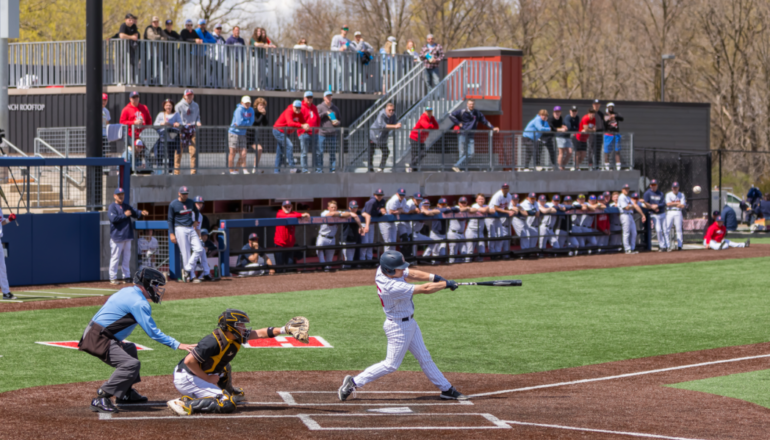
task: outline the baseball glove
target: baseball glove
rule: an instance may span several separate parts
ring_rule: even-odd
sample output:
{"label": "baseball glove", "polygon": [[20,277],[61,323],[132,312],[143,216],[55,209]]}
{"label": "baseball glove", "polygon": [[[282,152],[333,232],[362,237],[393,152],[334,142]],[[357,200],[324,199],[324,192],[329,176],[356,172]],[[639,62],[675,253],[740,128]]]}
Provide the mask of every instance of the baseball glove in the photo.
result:
{"label": "baseball glove", "polygon": [[308,344],[309,340],[308,332],[309,330],[309,322],[307,318],[299,316],[300,317],[294,317],[286,324],[284,328],[285,332],[291,335],[300,342]]}

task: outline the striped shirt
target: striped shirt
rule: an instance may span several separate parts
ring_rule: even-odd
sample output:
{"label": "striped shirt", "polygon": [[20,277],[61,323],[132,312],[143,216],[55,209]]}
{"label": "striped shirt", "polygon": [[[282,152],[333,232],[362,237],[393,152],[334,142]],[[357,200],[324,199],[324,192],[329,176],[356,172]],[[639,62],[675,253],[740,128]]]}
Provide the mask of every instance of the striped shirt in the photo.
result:
{"label": "striped shirt", "polygon": [[405,279],[408,275],[409,269],[405,269],[401,278],[388,278],[379,267],[375,278],[375,282],[383,309],[387,318],[393,321],[399,321],[403,318],[412,316],[414,313],[413,295],[415,286],[406,282]]}

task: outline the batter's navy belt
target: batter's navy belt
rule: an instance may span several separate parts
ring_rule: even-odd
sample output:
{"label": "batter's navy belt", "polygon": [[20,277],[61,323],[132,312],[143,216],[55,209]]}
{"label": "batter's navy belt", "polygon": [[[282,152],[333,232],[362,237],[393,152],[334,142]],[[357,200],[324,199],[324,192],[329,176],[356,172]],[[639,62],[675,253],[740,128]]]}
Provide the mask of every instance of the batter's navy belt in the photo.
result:
{"label": "batter's navy belt", "polygon": [[[399,319],[401,320],[397,319],[395,321],[407,322],[411,319],[413,319],[414,315],[413,313],[410,317],[406,317]],[[393,319],[389,318],[387,320],[394,321]]]}

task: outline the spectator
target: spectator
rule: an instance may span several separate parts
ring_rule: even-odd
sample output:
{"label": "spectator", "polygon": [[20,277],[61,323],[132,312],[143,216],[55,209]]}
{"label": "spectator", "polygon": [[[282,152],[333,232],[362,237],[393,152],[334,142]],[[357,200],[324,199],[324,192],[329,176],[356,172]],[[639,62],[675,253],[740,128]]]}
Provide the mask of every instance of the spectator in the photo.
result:
{"label": "spectator", "polygon": [[212,44],[216,44],[217,42],[214,36],[209,32],[208,32],[206,28],[207,22],[205,19],[199,19],[198,23],[198,27],[195,31],[199,38],[203,43]]}
{"label": "spectator", "polygon": [[393,77],[391,72],[394,70],[394,57],[396,54],[396,49],[397,41],[395,37],[389,36],[383,47],[381,47],[379,52],[381,57],[383,74],[382,89],[382,94],[387,93],[388,89],[393,83]]}
{"label": "spectator", "polygon": [[604,140],[603,132],[605,131],[605,113],[601,111],[601,107],[600,100],[595,99],[591,107],[595,110],[595,119],[596,133],[591,138],[591,142],[592,154],[589,155],[590,165],[589,163],[591,169],[600,169],[601,165],[601,152],[603,148]]}
{"label": "spectator", "polygon": [[[356,221],[353,223],[349,222],[343,224],[341,239],[341,245],[356,244],[362,243],[362,238],[365,234],[364,231],[369,229],[371,217],[368,213],[362,212],[359,208],[357,201],[351,200],[349,203],[347,214]],[[343,249],[342,255],[345,261],[353,261],[355,256],[356,248]],[[350,266],[343,265],[342,269],[348,269]],[[365,219],[365,225],[361,221],[361,217]]]}
{"label": "spectator", "polygon": [[427,106],[415,125],[410,135],[411,157],[411,165],[406,163],[406,171],[410,173],[414,167],[419,170],[420,164],[425,155],[425,143],[430,133],[429,130],[438,130],[440,126],[433,115],[433,107]]}
{"label": "spectator", "polygon": [[332,40],[330,50],[335,51],[343,52],[352,50],[351,45],[351,41],[346,38],[349,29],[347,25],[343,25],[339,35],[335,35]]}
{"label": "spectator", "polygon": [[307,44],[307,39],[303,37],[304,38],[300,38],[293,48],[293,49],[298,50],[303,50],[311,52],[313,51],[313,47]]}
{"label": "spectator", "polygon": [[[114,203],[110,205],[108,210],[110,225],[110,246],[111,254],[109,270],[110,283],[114,285],[123,284],[125,280],[132,280],[132,275],[129,266],[131,255],[131,243],[134,237],[131,217],[139,219],[150,214],[144,210],[139,212],[128,204],[124,202],[125,194],[123,188],[117,188],[114,193]],[[119,264],[121,264],[123,279],[118,282],[117,273]]]}
{"label": "spectator", "polygon": [[433,34],[427,34],[427,44],[423,47],[419,58],[425,63],[425,80],[429,89],[436,87],[440,81],[439,68],[441,62],[444,58],[444,54],[442,46],[436,43]]}
{"label": "spectator", "polygon": [[369,43],[365,42],[360,31],[354,32],[354,40],[350,44],[351,49],[358,52],[362,52],[366,53],[370,55],[373,53],[374,49]]}
{"label": "spectator", "polygon": [[222,24],[216,24],[214,30],[213,35],[217,44],[222,44],[222,45],[226,44],[226,42],[225,38],[221,35],[222,33]]}
{"label": "spectator", "polygon": [[[453,112],[449,115],[450,120],[459,128],[458,141],[458,146],[459,160],[452,169],[456,172],[460,172],[462,165],[471,161],[475,152],[475,135],[474,131],[478,129],[478,124],[481,123],[492,129],[495,133],[499,132],[499,128],[492,125],[479,110],[474,109],[475,103],[474,99],[468,99],[466,105],[466,109],[459,109]],[[465,168],[467,171],[467,163]]]}
{"label": "spectator", "polygon": [[152,41],[166,40],[167,38],[164,32],[160,27],[160,20],[156,15],[152,18],[151,25],[147,26],[144,32],[144,39]]}
{"label": "spectator", "polygon": [[[269,256],[262,257],[261,252],[249,253],[239,255],[237,266],[244,268],[257,268],[269,266],[274,266],[273,262]],[[242,247],[242,250],[259,250],[259,239],[257,233],[251,233],[248,238],[248,243]],[[272,269],[266,270],[262,269],[260,270],[240,271],[238,277],[251,276],[263,276],[266,272],[270,275],[274,275],[276,270]]]}
{"label": "spectator", "polygon": [[[564,145],[563,149],[559,144],[558,138],[557,140],[557,146],[559,146],[559,154],[558,159],[560,170],[564,170],[573,154],[573,147],[572,138],[579,130],[580,121],[581,119],[579,115],[577,106],[571,106],[569,113],[564,119],[563,123],[566,128],[566,133],[563,134],[564,138]],[[573,171],[576,165],[573,162]]]}
{"label": "spectator", "polygon": [[[378,189],[373,192],[373,196],[365,203],[363,210],[364,214],[369,215],[370,219],[379,217],[387,214],[386,207],[386,203],[382,189]],[[374,229],[370,227],[369,221],[364,228],[364,234],[362,240],[363,244],[373,243],[374,239]],[[361,260],[369,260],[373,259],[373,248],[361,248]]]}
{"label": "spectator", "polygon": [[181,30],[180,37],[181,41],[192,43],[201,44],[204,42],[198,35],[194,27],[193,21],[190,19],[185,19],[185,29]]}
{"label": "spectator", "polygon": [[[294,224],[287,226],[277,226],[275,231],[274,240],[275,246],[281,248],[294,248],[296,241]],[[277,213],[276,218],[308,218],[311,216],[307,213],[300,213],[292,210],[293,207],[291,202],[287,200],[282,203],[282,207]],[[293,251],[283,251],[275,253],[276,265],[289,265],[294,264]]]}
{"label": "spectator", "polygon": [[181,140],[180,151],[174,155],[174,175],[180,174],[181,161],[183,151],[186,147],[189,148],[191,174],[197,174],[197,128],[201,126],[199,105],[194,100],[194,93],[192,89],[185,89],[183,99],[176,104],[175,109],[180,115],[183,125],[181,133]]}
{"label": "spectator", "polygon": [[[255,112],[251,107],[251,100],[249,96],[242,96],[240,104],[236,105],[228,135],[228,140],[229,152],[228,163],[230,174],[239,174],[238,168],[243,169],[245,175],[249,173],[246,170],[247,141],[246,137],[247,131],[244,127],[253,125],[255,116]],[[235,164],[235,158],[236,154],[240,154],[238,164]]]}
{"label": "spectator", "polygon": [[293,151],[293,145],[289,137],[294,132],[289,128],[301,128],[308,131],[309,127],[301,110],[302,102],[296,99],[291,106],[287,107],[274,124],[272,133],[277,141],[274,168],[274,173],[278,174],[283,161],[283,155],[285,154],[290,169],[290,173],[295,173]]}
{"label": "spectator", "polygon": [[183,123],[180,114],[175,111],[174,104],[171,99],[165,99],[163,106],[163,111],[158,114],[153,125],[159,127],[157,131],[159,135],[158,139],[153,147],[153,152],[156,159],[156,165],[161,169],[164,155],[167,159],[169,174],[173,173],[173,159],[176,154],[179,154],[180,146],[180,128]]}
{"label": "spectator", "polygon": [[110,113],[106,106],[108,102],[108,96],[105,92],[102,95],[102,128],[103,144],[106,144],[107,140],[107,126],[111,119]]}
{"label": "spectator", "polygon": [[253,32],[249,45],[254,47],[263,48],[274,48],[276,47],[268,37],[265,29],[258,26]]}
{"label": "spectator", "polygon": [[263,148],[262,144],[268,135],[268,130],[259,127],[268,127],[269,123],[266,109],[267,103],[264,98],[259,97],[255,101],[253,107],[255,110],[255,120],[253,126],[258,127],[256,129],[247,131],[247,143],[255,152],[255,156],[254,167],[252,171],[254,174],[263,172],[259,168]]}
{"label": "spectator", "polygon": [[621,170],[621,158],[620,154],[621,146],[621,134],[619,134],[619,122],[625,121],[623,116],[616,112],[614,103],[607,104],[604,120],[605,133],[604,134],[604,169],[610,171],[610,162],[613,149],[615,153],[616,170]]}
{"label": "spectator", "polygon": [[143,129],[142,127],[147,124],[152,120],[148,109],[145,105],[140,103],[140,96],[138,91],[132,91],[129,96],[129,102],[123,109],[119,120],[120,124],[128,126],[127,132],[129,139],[138,139]]}
{"label": "spectator", "polygon": [[[550,158],[554,169],[564,170],[562,163],[563,152],[570,140],[567,132],[569,128],[565,125],[561,115],[561,107],[555,105],[552,116],[548,119],[548,123],[552,131],[557,133],[550,140],[550,142],[555,141],[558,152],[558,156],[554,162],[553,152]],[[553,144],[551,144],[549,152],[553,151]]]}
{"label": "spectator", "polygon": [[[325,223],[320,226],[316,243],[316,247],[329,246],[334,246],[336,243],[336,238],[338,226],[334,224]],[[342,212],[338,210],[337,202],[333,200],[327,203],[327,209],[321,213],[321,217],[351,217],[349,212]],[[328,263],[332,262],[334,258],[335,250],[331,249],[323,250],[318,248],[317,255],[320,263]],[[331,272],[331,266],[325,265],[323,271]]]}
{"label": "spectator", "polygon": [[721,215],[724,225],[728,231],[736,231],[738,226],[738,222],[736,214],[734,210],[729,205],[725,205],[722,210]]}
{"label": "spectator", "polygon": [[[320,122],[318,110],[313,101],[313,91],[305,91],[302,103],[301,111],[306,123],[312,128],[308,130],[301,129],[297,131],[301,147],[301,163],[302,173],[309,173],[308,166],[308,153],[314,157],[317,143],[318,130],[312,130],[316,127],[320,127]],[[322,164],[315,163],[316,169],[322,168]]]}
{"label": "spectator", "polygon": [[324,151],[329,151],[329,160],[330,172],[334,173],[336,169],[336,151],[339,144],[338,138],[339,132],[338,128],[341,124],[339,117],[339,110],[333,102],[333,93],[327,90],[324,94],[324,100],[317,108],[321,127],[318,138],[314,155],[314,164],[316,168],[316,173],[323,173],[323,157]]}
{"label": "spectator", "polygon": [[123,39],[137,41],[140,39],[140,35],[137,29],[136,23],[137,17],[130,13],[126,14],[124,23],[120,27],[118,33],[118,38]]}
{"label": "spectator", "polygon": [[576,140],[575,151],[576,149],[575,169],[579,170],[583,162],[586,158],[588,146],[588,142],[591,135],[587,133],[594,133],[596,130],[596,112],[592,107],[584,117],[580,121],[578,129],[579,133],[575,135]]}
{"label": "spectator", "polygon": [[388,103],[385,108],[378,115],[370,128],[370,133],[368,157],[368,166],[369,172],[375,172],[373,165],[374,149],[380,149],[381,153],[380,165],[376,172],[382,171],[387,163],[390,152],[387,142],[389,136],[392,130],[400,129],[402,125],[397,119],[393,103]]}
{"label": "spectator", "polygon": [[144,147],[144,142],[140,139],[136,139],[133,149],[130,144],[127,144],[126,148],[122,155],[123,159],[128,163],[131,173],[139,172],[137,170],[147,168],[144,160],[145,156]]}
{"label": "spectator", "polygon": [[[541,109],[536,117],[531,120],[527,125],[523,134],[523,140],[525,148],[525,155],[531,155],[529,160],[530,168],[534,169],[539,166],[540,160],[540,154],[543,144],[541,141],[541,132],[550,132],[550,127],[547,122],[549,114],[547,110]],[[553,163],[554,155],[552,147],[548,151]]]}
{"label": "spectator", "polygon": [[225,44],[228,45],[236,45],[245,46],[245,41],[240,36],[240,28],[237,26],[235,26],[232,31],[232,35],[226,40]]}
{"label": "spectator", "polygon": [[159,247],[158,241],[153,235],[153,229],[147,229],[142,231],[142,237],[137,241],[138,249],[139,270],[146,267],[149,268],[156,268],[156,254]]}
{"label": "spectator", "polygon": [[420,54],[416,51],[416,47],[414,41],[410,39],[407,41],[405,49],[404,54],[405,55],[411,56],[413,59],[415,63],[420,62]]}
{"label": "spectator", "polygon": [[163,32],[167,40],[172,41],[178,41],[182,40],[180,34],[176,32],[173,28],[173,20],[169,19],[165,21],[165,28]]}

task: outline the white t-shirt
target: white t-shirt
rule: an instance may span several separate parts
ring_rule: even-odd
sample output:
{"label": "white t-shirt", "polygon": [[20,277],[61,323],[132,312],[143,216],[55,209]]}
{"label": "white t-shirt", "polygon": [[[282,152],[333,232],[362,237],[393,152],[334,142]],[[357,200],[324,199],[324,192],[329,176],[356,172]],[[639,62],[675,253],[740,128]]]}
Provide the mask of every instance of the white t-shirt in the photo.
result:
{"label": "white t-shirt", "polygon": [[[684,195],[681,191],[676,194],[672,191],[667,193],[665,197],[665,201],[667,204],[676,201],[686,206],[686,200]],[[667,206],[667,210],[681,211],[681,209],[677,207],[672,207],[674,206],[669,207]]]}
{"label": "white t-shirt", "polygon": [[[336,237],[338,226],[335,224],[332,225],[328,224],[322,224],[319,229],[319,235],[323,235],[327,236]],[[327,217],[330,213],[327,209],[321,213],[321,217]]]}
{"label": "white t-shirt", "polygon": [[407,202],[405,198],[402,201],[397,194],[391,197],[386,204],[386,209],[389,215],[391,210],[404,209],[402,210],[407,211]]}
{"label": "white t-shirt", "polygon": [[413,295],[415,286],[406,282],[405,279],[408,275],[409,269],[405,269],[401,278],[388,278],[379,267],[376,273],[375,282],[382,305],[387,318],[392,320],[398,322],[405,317],[409,317],[414,314],[414,310]]}
{"label": "white t-shirt", "polygon": [[177,111],[168,116],[165,112],[160,112],[156,117],[154,124],[156,126],[162,126],[168,124],[172,125],[175,123],[183,124],[180,114]]}
{"label": "white t-shirt", "polygon": [[511,202],[513,198],[511,194],[503,195],[502,190],[498,190],[492,197],[489,202],[489,206],[494,206],[497,208],[506,209]]}
{"label": "white t-shirt", "polygon": [[[473,219],[468,220],[468,227],[469,229],[478,230],[479,228],[479,219],[475,218],[471,218]],[[471,208],[480,209],[485,208],[489,205],[479,205],[478,203],[474,203]]]}
{"label": "white t-shirt", "polygon": [[625,208],[633,205],[632,201],[631,201],[630,197],[624,194],[620,194],[618,200],[617,207],[621,210],[621,214],[626,214],[633,215],[634,210],[626,210]]}

